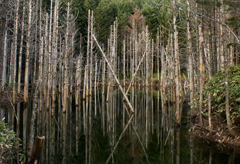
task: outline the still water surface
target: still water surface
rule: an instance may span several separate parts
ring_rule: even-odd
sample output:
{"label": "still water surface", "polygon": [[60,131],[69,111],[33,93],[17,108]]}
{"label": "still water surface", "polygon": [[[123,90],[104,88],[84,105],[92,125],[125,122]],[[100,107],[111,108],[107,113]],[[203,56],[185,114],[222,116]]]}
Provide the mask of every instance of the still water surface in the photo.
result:
{"label": "still water surface", "polygon": [[[36,125],[36,136],[46,136],[41,163],[45,164],[56,163],[77,164],[82,163],[86,164],[90,163],[99,164],[105,163],[128,164],[148,163],[175,164],[185,164],[206,163],[227,164],[240,163],[238,156],[231,151],[218,148],[214,145],[209,145],[193,139],[188,132],[190,126],[189,115],[189,107],[187,103],[181,104],[182,114],[182,126],[178,128],[175,125],[175,106],[168,102],[162,107],[161,91],[152,89],[142,89],[132,88],[128,97],[135,111],[134,115],[130,117],[128,114],[129,109],[126,109],[127,105],[122,100],[123,96],[118,89],[111,89],[108,103],[105,96],[101,90],[93,91],[92,96],[83,100],[79,98],[77,107],[74,94],[70,96],[68,108],[66,113],[61,112],[61,95],[58,95],[55,111],[51,108],[47,111],[45,105],[46,100],[40,98],[38,106],[41,110],[38,114]],[[23,139],[24,149],[26,145],[31,105],[24,109],[21,104],[15,107],[21,109],[20,137]],[[4,110],[4,115],[10,126],[16,125],[16,120],[12,119],[13,112],[10,110]]]}

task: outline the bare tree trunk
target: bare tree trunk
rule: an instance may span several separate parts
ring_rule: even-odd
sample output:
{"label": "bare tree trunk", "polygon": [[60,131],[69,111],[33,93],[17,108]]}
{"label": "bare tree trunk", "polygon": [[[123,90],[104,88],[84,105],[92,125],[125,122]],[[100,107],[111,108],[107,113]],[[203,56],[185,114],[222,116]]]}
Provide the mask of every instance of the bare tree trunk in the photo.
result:
{"label": "bare tree trunk", "polygon": [[93,10],[92,12],[90,20],[91,19],[90,27],[91,25],[90,29],[91,27],[90,34],[91,37],[90,38],[90,69],[89,84],[89,94],[91,97],[92,93],[92,79],[93,65],[93,37],[92,39],[93,31]]}
{"label": "bare tree trunk", "polygon": [[151,78],[151,85],[153,85],[153,77],[154,63],[154,59],[153,61],[154,57],[154,42],[152,38],[152,47],[151,54],[152,52],[151,58],[152,56],[151,61],[151,75],[152,73]]}
{"label": "bare tree trunk", "polygon": [[200,114],[199,112],[200,118],[200,126],[203,127],[203,118],[202,114],[203,108],[203,84],[204,82],[203,77],[204,73],[203,70],[204,72],[203,67],[203,37],[202,24],[200,24],[199,27],[199,52],[200,68],[200,101],[199,99],[200,107]]}
{"label": "bare tree trunk", "polygon": [[123,43],[123,86],[125,86],[125,64],[126,66],[125,57],[126,57],[125,50],[125,43],[126,45],[125,40],[124,38]]}
{"label": "bare tree trunk", "polygon": [[8,13],[9,7],[8,9],[9,0],[3,0],[1,6],[2,8],[0,10],[2,11],[0,12],[2,19],[0,22],[0,42],[3,43],[1,47],[0,48],[0,60],[2,60],[2,63],[0,65],[0,75],[2,78],[1,84],[0,84],[2,89],[4,89],[4,86],[7,81],[7,75],[6,77],[7,71],[7,35],[8,29],[7,31],[8,19]]}
{"label": "bare tree trunk", "polygon": [[33,102],[33,106],[31,118],[30,122],[28,142],[27,145],[27,163],[29,163],[31,158],[33,145],[34,143],[35,127],[35,122],[38,105],[37,103],[38,99],[38,87],[39,83],[38,83],[35,88],[35,92]]}
{"label": "bare tree trunk", "polygon": [[82,36],[80,33],[80,53],[78,57],[77,68],[76,73],[76,77],[77,83],[76,90],[75,95],[76,93],[76,105],[78,105],[79,96],[80,94],[79,95],[80,90],[81,80],[81,73],[82,57]]}
{"label": "bare tree trunk", "polygon": [[68,56],[69,50],[68,46],[69,38],[69,27],[70,19],[69,21],[70,13],[70,3],[68,3],[67,12],[66,23],[65,40],[65,46],[64,61],[65,61],[64,66],[65,66],[64,71],[64,94],[63,92],[64,96],[63,107],[62,111],[65,112],[66,112],[67,107],[68,95],[69,97],[68,93],[68,90],[69,86],[68,88],[69,83],[68,76]]}
{"label": "bare tree trunk", "polygon": [[[213,49],[213,75],[217,73],[217,42],[216,44],[217,40],[217,36],[216,23],[213,23],[213,30],[212,28],[213,34],[213,47],[212,45]],[[216,9],[216,3],[215,1],[214,8],[214,19],[216,19],[216,12],[217,14]]]}
{"label": "bare tree trunk", "polygon": [[32,0],[29,0],[28,5],[28,25],[27,29],[26,44],[25,64],[25,70],[24,87],[24,101],[26,104],[28,97],[28,93],[29,77],[29,57],[30,47],[30,43],[31,25],[32,21],[31,23],[32,15]]}
{"label": "bare tree trunk", "polygon": [[[211,23],[210,21],[209,28],[209,36],[208,47],[209,49],[208,54],[209,70],[209,80],[212,76],[213,74],[212,63],[213,65],[212,60],[212,30]],[[211,104],[211,95],[212,94],[208,93],[208,113],[209,127],[210,135],[212,135],[212,120],[211,107],[212,109]]]}
{"label": "bare tree trunk", "polygon": [[87,80],[86,82],[87,74],[87,65],[85,65],[84,74],[84,80],[83,84],[84,82],[83,91],[83,100],[85,100],[86,96],[86,84]]}
{"label": "bare tree trunk", "polygon": [[[115,36],[116,29],[116,22],[114,21],[113,29],[112,40],[112,61],[113,71],[116,72],[116,51],[115,53],[116,50],[116,46],[115,48],[116,44],[116,34]],[[134,66],[134,63],[133,64]]]}
{"label": "bare tree trunk", "polygon": [[4,86],[7,81],[7,42],[8,30],[5,30],[4,41],[4,46],[3,50],[4,48],[3,53],[3,65],[2,80],[2,85],[1,83],[3,90],[4,88]]}
{"label": "bare tree trunk", "polygon": [[34,61],[33,65],[34,67],[33,70],[32,82],[33,86],[35,83],[37,68],[37,55],[39,51],[38,46],[38,22],[37,24],[38,20],[38,8],[39,0],[35,0],[35,11],[36,15],[35,17],[36,21],[35,28],[35,44],[34,51],[35,49],[34,54],[33,63]]}
{"label": "bare tree trunk", "polygon": [[17,42],[18,26],[18,20],[19,4],[19,0],[16,0],[15,12],[14,25],[15,23],[14,28],[14,45],[13,56],[14,60],[13,67],[14,71],[13,76],[13,102],[15,105],[15,98],[16,88],[16,84],[17,68]]}
{"label": "bare tree trunk", "polygon": [[119,87],[119,88],[123,95],[125,99],[126,100],[129,107],[132,113],[134,113],[134,110],[127,97],[126,94],[125,94],[123,89],[114,72],[111,65],[107,59],[105,54],[101,48],[94,35],[93,36],[93,37],[95,41],[103,56],[108,65],[111,72],[112,72],[113,76],[115,79]]}
{"label": "bare tree trunk", "polygon": [[226,102],[225,106],[226,114],[227,124],[228,130],[231,136],[234,137],[236,136],[236,134],[235,130],[232,129],[232,124],[230,118],[229,100],[229,87],[228,72],[228,58],[227,54],[223,52],[224,57],[224,61],[225,77],[225,92],[226,98],[225,96]]}
{"label": "bare tree trunk", "polygon": [[179,73],[179,54],[178,37],[178,33],[176,19],[176,4],[175,0],[173,0],[173,18],[174,34],[174,45],[175,61],[175,72],[176,78],[175,76],[176,88],[176,109],[177,121],[178,127],[181,123],[180,108],[180,88],[179,84],[180,86]]}
{"label": "bare tree trunk", "polygon": [[[88,72],[89,68],[89,63],[90,65],[89,60],[89,56],[90,52],[89,54],[89,49],[90,45],[89,47],[90,41],[90,28],[91,24],[90,23],[91,19],[90,10],[88,10],[88,25],[87,40],[87,55],[86,53],[87,59],[87,65],[86,80],[86,85],[85,86],[88,86],[88,82],[89,70]],[[89,93],[88,88],[89,87],[86,87],[86,95],[87,97]]]}
{"label": "bare tree trunk", "polygon": [[160,44],[159,30],[158,28],[157,35],[157,41],[156,45],[157,49],[157,80],[159,80],[159,69],[160,65],[159,67],[159,63],[160,57],[159,59],[160,51],[159,45],[160,47],[159,43]]}
{"label": "bare tree trunk", "polygon": [[194,74],[193,67],[194,69],[193,64],[193,60],[194,56],[193,58],[192,45],[192,39],[190,25],[190,9],[189,0],[187,0],[188,10],[187,26],[188,38],[189,54],[189,66],[190,82],[190,102],[193,103],[194,93]]}
{"label": "bare tree trunk", "polygon": [[148,66],[149,68],[148,63],[149,65],[148,59],[149,55],[148,54],[148,46],[149,42],[148,31],[148,26],[146,26],[145,36],[146,34],[145,38],[145,42],[146,46],[145,44],[146,58],[146,87],[150,86],[149,85],[148,82],[149,74],[149,70]]}
{"label": "bare tree trunk", "polygon": [[[223,34],[223,26],[222,24],[218,25],[220,26],[220,50],[221,48],[220,55],[220,61],[219,65],[220,63],[220,68],[224,68],[224,49]],[[223,22],[224,7],[223,7],[224,5],[223,0],[221,0],[221,4],[219,16],[220,17],[220,21]]]}
{"label": "bare tree trunk", "polygon": [[[234,56],[233,51],[234,51],[233,46],[230,46],[230,63],[229,61],[230,66],[232,66],[234,62],[233,61]],[[229,30],[229,41],[230,43],[232,39],[231,35],[231,33]]]}
{"label": "bare tree trunk", "polygon": [[22,23],[21,30],[21,38],[20,43],[19,58],[18,73],[18,93],[20,93],[21,89],[21,82],[22,66],[22,62],[23,46],[24,32],[24,28],[25,22],[24,24],[25,16],[25,7],[26,3],[25,5],[25,0],[23,2],[22,16],[22,20],[21,25]]}
{"label": "bare tree trunk", "polygon": [[53,0],[51,0],[50,7],[50,11],[49,30],[48,45],[48,49],[49,47],[48,52],[48,76],[47,91],[47,109],[49,109],[50,103],[50,96],[52,84],[52,12]]}
{"label": "bare tree trunk", "polygon": [[56,89],[57,81],[57,58],[58,60],[57,53],[57,44],[58,32],[57,28],[58,30],[58,19],[57,15],[58,11],[58,0],[55,0],[54,14],[53,19],[53,29],[52,46],[52,61],[53,65],[52,70],[53,71],[52,74],[53,75],[52,82],[52,116],[54,116],[55,106],[56,97],[56,93],[57,87]]}
{"label": "bare tree trunk", "polygon": [[49,18],[48,13],[46,13],[45,20],[44,41],[44,56],[43,71],[44,76],[43,81],[43,96],[45,97],[47,93],[47,89],[48,73],[48,68],[50,60],[49,62],[48,57],[48,20]]}
{"label": "bare tree trunk", "polygon": [[[40,84],[38,85],[40,85],[40,89],[39,93],[40,91],[40,97],[39,95],[40,99],[41,102],[42,99],[42,92],[43,80],[42,82],[43,76],[43,37],[40,35],[41,36],[40,40],[40,44],[39,51],[40,49],[39,56],[40,54],[39,59],[39,67],[38,71],[39,69],[39,74],[38,79]],[[40,104],[39,111],[41,111],[41,103]]]}

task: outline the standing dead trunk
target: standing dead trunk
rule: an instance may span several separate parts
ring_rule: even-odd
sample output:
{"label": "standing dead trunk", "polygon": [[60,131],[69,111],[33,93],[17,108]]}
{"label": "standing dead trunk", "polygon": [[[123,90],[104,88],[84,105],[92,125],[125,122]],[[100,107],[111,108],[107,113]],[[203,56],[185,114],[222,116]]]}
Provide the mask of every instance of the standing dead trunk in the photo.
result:
{"label": "standing dead trunk", "polygon": [[159,60],[160,51],[160,47],[159,49],[160,44],[159,41],[160,43],[159,30],[158,28],[157,35],[157,40],[156,44],[157,50],[157,80],[159,80],[159,69],[160,65],[159,67],[159,62],[160,58]]}
{"label": "standing dead trunk", "polygon": [[[33,66],[33,72],[32,81],[32,85],[36,84],[35,83],[36,76],[37,72],[37,55],[39,51],[38,46],[38,22],[37,24],[38,20],[38,16],[39,16],[38,10],[39,0],[35,0],[35,11],[32,13],[36,13],[35,20],[36,18],[35,29],[35,41],[34,45],[35,43],[34,50],[36,50],[32,53],[34,53],[33,63],[34,61]],[[34,18],[34,15],[33,16]]]}
{"label": "standing dead trunk", "polygon": [[52,116],[54,115],[55,107],[56,96],[57,86],[57,62],[58,56],[57,58],[57,53],[58,31],[58,0],[55,0],[54,14],[53,19],[53,29],[52,46],[52,61],[53,65],[52,70],[53,71],[52,74],[53,75],[52,82]]}
{"label": "standing dead trunk", "polygon": [[68,3],[67,10],[66,24],[65,39],[65,46],[64,61],[65,61],[64,66],[64,92],[63,109],[63,110],[61,111],[66,112],[67,106],[68,102],[67,104],[68,98],[68,90],[69,86],[68,88],[69,83],[68,76],[68,56],[69,50],[68,46],[69,38],[69,27],[70,19],[69,21],[70,13],[70,3]]}
{"label": "standing dead trunk", "polygon": [[[209,66],[208,64],[209,74],[209,79],[211,78],[213,73],[212,60],[212,33],[211,22],[209,25],[209,34],[208,49],[208,60]],[[208,115],[209,127],[210,135],[212,135],[212,120],[211,107],[212,109],[211,104],[211,95],[209,91],[208,96]]]}
{"label": "standing dead trunk", "polygon": [[187,25],[188,38],[189,54],[189,69],[190,85],[190,102],[193,103],[194,93],[194,78],[193,63],[193,59],[192,44],[192,39],[190,25],[190,9],[189,0],[187,0],[188,10]]}
{"label": "standing dead trunk", "polygon": [[92,93],[92,79],[93,65],[93,37],[92,39],[93,31],[93,10],[91,16],[90,20],[91,18],[90,29],[91,27],[90,32],[90,69],[89,84],[89,94],[91,97]]}
{"label": "standing dead trunk", "polygon": [[125,88],[125,64],[126,66],[125,59],[126,55],[125,52],[125,48],[126,50],[125,45],[125,38],[123,41],[123,85]]}
{"label": "standing dead trunk", "polygon": [[4,2],[1,4],[2,8],[0,13],[1,15],[0,28],[0,42],[3,43],[3,47],[0,47],[0,60],[2,59],[3,62],[0,65],[1,71],[0,69],[0,74],[2,78],[2,83],[0,84],[2,89],[4,89],[4,86],[7,81],[7,48],[7,40],[8,32],[7,28],[8,24],[8,6],[9,2],[10,1],[6,0],[1,2]]}
{"label": "standing dead trunk", "polygon": [[21,82],[22,66],[22,62],[23,46],[24,32],[24,28],[25,22],[24,24],[25,16],[25,7],[26,3],[25,5],[25,0],[23,1],[22,16],[22,20],[21,25],[22,23],[21,30],[21,35],[20,44],[19,57],[18,72],[18,93],[20,93],[21,89]]}
{"label": "standing dead trunk", "polygon": [[[90,25],[91,27],[90,20],[91,22],[90,10],[88,10],[88,24],[87,39],[87,52],[86,57],[87,55],[87,62],[86,60],[87,64],[87,68],[86,66],[87,70],[86,75],[86,85],[84,86],[88,86],[88,82],[89,70],[88,72],[89,68],[89,63],[90,65],[89,60],[89,53],[90,55],[89,51],[90,45],[89,47],[90,43]],[[88,87],[86,87],[86,96],[88,96],[89,92]]]}
{"label": "standing dead trunk", "polygon": [[[234,55],[233,52],[234,51],[233,46],[230,46],[230,59],[229,63],[231,67],[233,64]],[[229,30],[229,43],[231,41],[232,37],[231,38],[231,33]]]}
{"label": "standing dead trunk", "polygon": [[[38,68],[39,72],[38,78],[40,85],[40,101],[42,98],[42,88],[43,82],[42,84],[43,80],[42,82],[43,76],[43,66],[42,68],[43,64],[43,37],[41,37],[40,40],[40,44],[39,51],[40,49],[39,56],[40,54],[39,59],[39,70]],[[41,112],[41,109],[40,110]]]}
{"label": "standing dead trunk", "polygon": [[13,67],[14,71],[13,72],[13,103],[15,103],[16,86],[16,82],[17,70],[17,42],[18,26],[18,20],[19,4],[19,0],[16,0],[16,2],[15,7],[16,7],[15,11],[14,26],[14,45],[13,56],[14,60]]}
{"label": "standing dead trunk", "polygon": [[28,23],[26,39],[26,50],[25,59],[26,57],[25,62],[25,73],[24,77],[25,75],[24,82],[24,95],[23,100],[24,98],[24,103],[26,103],[28,98],[28,94],[29,78],[29,57],[30,47],[30,43],[31,25],[32,21],[31,23],[32,15],[32,0],[29,0],[28,5]]}
{"label": "standing dead trunk", "polygon": [[52,12],[53,0],[51,0],[50,7],[50,11],[49,30],[48,45],[48,49],[49,47],[48,52],[48,76],[47,91],[47,109],[49,109],[50,101],[50,96],[52,84]]}
{"label": "standing dead trunk", "polygon": [[76,78],[77,83],[76,90],[76,94],[75,92],[76,96],[76,105],[78,105],[80,92],[81,78],[81,73],[82,57],[82,49],[81,51],[82,47],[81,49],[82,45],[82,36],[80,33],[80,54],[79,54],[77,63]]}
{"label": "standing dead trunk", "polygon": [[178,33],[176,19],[176,2],[177,1],[173,0],[173,20],[174,36],[174,45],[175,61],[175,75],[176,91],[176,107],[177,123],[178,127],[181,123],[180,108],[180,88],[179,84],[180,86],[179,73],[179,54],[178,37]]}
{"label": "standing dead trunk", "polygon": [[28,142],[27,145],[27,164],[31,162],[30,161],[32,153],[33,146],[34,142],[35,128],[35,122],[38,105],[37,103],[38,101],[38,90],[39,82],[38,82],[35,88],[35,92],[33,100],[33,106],[31,118],[30,122]]}
{"label": "standing dead trunk", "polygon": [[3,53],[3,66],[2,77],[2,81],[1,86],[4,90],[4,86],[7,81],[7,42],[8,30],[5,30],[4,41],[4,46],[3,50],[4,48]]}
{"label": "standing dead trunk", "polygon": [[200,94],[200,99],[199,101],[200,105],[199,109],[200,107],[200,126],[203,127],[203,118],[202,114],[203,108],[203,84],[204,82],[203,77],[204,73],[203,70],[204,72],[203,67],[203,37],[202,24],[200,24],[199,27],[199,52],[200,68],[200,92],[199,90]]}
{"label": "standing dead trunk", "polygon": [[49,17],[47,12],[45,18],[45,19],[44,40],[44,55],[43,70],[44,77],[43,80],[43,96],[45,97],[47,93],[47,88],[48,72],[48,66],[50,61],[48,61],[48,21]]}
{"label": "standing dead trunk", "polygon": [[145,36],[146,34],[145,39],[145,45],[146,59],[146,87],[150,86],[149,85],[148,83],[149,73],[149,67],[148,69],[149,66],[148,57],[149,59],[148,50],[149,39],[148,34],[148,26],[146,26]]}
{"label": "standing dead trunk", "polygon": [[154,42],[152,38],[152,45],[151,54],[152,52],[151,59],[151,67],[152,65],[151,70],[151,87],[153,84],[153,77],[154,63]]}
{"label": "standing dead trunk", "polygon": [[40,164],[40,161],[43,148],[44,144],[45,137],[35,137],[34,144],[32,150],[31,158],[29,162],[26,163],[28,164]]}
{"label": "standing dead trunk", "polygon": [[229,87],[228,72],[228,54],[224,52],[224,48],[223,50],[223,59],[224,63],[225,77],[225,96],[226,94],[225,98],[226,102],[225,106],[226,114],[227,124],[228,130],[231,136],[234,137],[236,136],[236,134],[235,130],[232,129],[232,124],[230,118],[229,100]]}
{"label": "standing dead trunk", "polygon": [[[220,50],[221,48],[220,55],[220,64],[219,62],[220,66],[220,70],[222,68],[224,68],[224,43],[223,38],[224,40],[223,35],[223,25],[221,24],[219,24],[220,28]],[[221,4],[219,16],[220,18],[220,22],[223,22],[224,6],[223,0],[221,0]]]}

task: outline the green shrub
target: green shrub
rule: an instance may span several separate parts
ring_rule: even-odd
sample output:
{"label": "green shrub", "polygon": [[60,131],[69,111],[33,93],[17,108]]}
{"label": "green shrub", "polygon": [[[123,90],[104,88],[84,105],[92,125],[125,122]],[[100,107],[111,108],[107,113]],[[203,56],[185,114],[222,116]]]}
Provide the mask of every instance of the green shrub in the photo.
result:
{"label": "green shrub", "polygon": [[0,123],[0,157],[0,164],[1,162],[1,161],[5,161],[9,159],[10,158],[16,158],[16,151],[20,151],[19,152],[20,157],[20,161],[22,161],[24,160],[24,156],[20,147],[19,150],[17,150],[17,141],[19,141],[19,146],[21,146],[21,141],[20,137],[19,140],[16,136],[15,132],[8,127],[4,122],[4,120],[1,120]]}
{"label": "green shrub", "polygon": [[[208,95],[210,92],[211,98],[212,112],[216,112],[221,113],[225,112],[225,102],[226,104],[225,97],[225,71],[221,70],[209,80],[205,83],[203,91],[203,108],[206,109],[208,108]],[[232,66],[230,67],[229,68],[229,76],[228,74],[229,82],[229,106],[231,114],[231,118],[233,122],[235,118],[240,118],[240,67],[238,66]],[[198,108],[199,108],[199,91],[195,94],[194,101],[191,107]]]}

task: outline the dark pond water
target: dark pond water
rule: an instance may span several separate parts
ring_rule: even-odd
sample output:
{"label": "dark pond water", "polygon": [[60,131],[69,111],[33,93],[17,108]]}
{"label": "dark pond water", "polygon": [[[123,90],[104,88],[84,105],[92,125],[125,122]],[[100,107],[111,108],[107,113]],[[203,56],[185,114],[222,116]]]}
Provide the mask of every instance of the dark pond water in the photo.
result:
{"label": "dark pond water", "polygon": [[[128,96],[131,103],[135,110],[135,114],[130,116],[128,114],[129,109],[126,104],[122,101],[123,96],[118,89],[111,89],[108,102],[105,101],[107,95],[103,95],[101,90],[98,90],[85,100],[79,98],[77,107],[74,94],[70,96],[68,108],[66,113],[62,113],[61,102],[61,95],[58,95],[58,99],[56,103],[56,108],[53,112],[52,109],[46,110],[45,104],[46,100],[39,99],[39,107],[41,110],[38,114],[36,125],[36,136],[45,136],[46,138],[41,163],[45,164],[52,163],[56,163],[77,164],[81,163],[90,164],[114,163],[119,164],[133,164],[153,163],[170,164],[174,163],[181,164],[212,163],[221,164],[227,164],[240,163],[238,156],[232,151],[226,150],[219,148],[214,145],[209,145],[193,139],[188,132],[190,124],[188,115],[189,107],[187,103],[181,105],[182,113],[182,126],[178,128],[175,125],[175,105],[171,105],[168,101],[162,109],[161,100],[161,91],[150,89],[141,89],[133,88]],[[22,105],[16,105],[16,109],[21,109],[20,131],[24,150],[26,145],[30,115],[31,105],[24,109]],[[10,125],[16,129],[16,121],[13,117],[13,110],[2,109],[1,114]]]}

